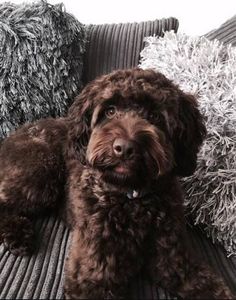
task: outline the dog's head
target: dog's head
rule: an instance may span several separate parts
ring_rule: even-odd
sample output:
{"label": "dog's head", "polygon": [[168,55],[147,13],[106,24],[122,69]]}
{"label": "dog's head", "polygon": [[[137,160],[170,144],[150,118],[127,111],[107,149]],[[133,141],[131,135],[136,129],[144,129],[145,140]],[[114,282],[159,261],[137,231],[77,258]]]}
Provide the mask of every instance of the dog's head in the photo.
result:
{"label": "dog's head", "polygon": [[110,74],[102,76],[86,86],[82,92],[75,100],[69,111],[68,117],[70,122],[68,140],[68,158],[90,166],[100,171],[106,181],[122,186],[135,186],[145,185],[146,182],[171,172],[179,176],[186,176],[192,174],[196,166],[197,153],[206,133],[201,114],[198,109],[196,99],[191,95],[185,94],[175,85],[163,75],[152,70],[130,69],[114,71]]}

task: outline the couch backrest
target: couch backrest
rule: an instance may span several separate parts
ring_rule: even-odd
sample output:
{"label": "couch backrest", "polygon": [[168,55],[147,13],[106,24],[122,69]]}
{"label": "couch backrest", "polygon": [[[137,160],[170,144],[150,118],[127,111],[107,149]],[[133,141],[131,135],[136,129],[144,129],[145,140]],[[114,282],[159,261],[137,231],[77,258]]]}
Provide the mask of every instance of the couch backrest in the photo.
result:
{"label": "couch backrest", "polygon": [[138,65],[139,59],[139,54],[144,45],[143,37],[152,35],[163,36],[165,31],[173,30],[177,32],[179,24],[178,20],[175,18],[168,18],[159,20],[136,23],[105,24],[101,25],[88,25],[88,40],[84,63],[83,81],[86,83],[96,78],[97,76],[108,73],[115,69],[121,69],[134,67]]}

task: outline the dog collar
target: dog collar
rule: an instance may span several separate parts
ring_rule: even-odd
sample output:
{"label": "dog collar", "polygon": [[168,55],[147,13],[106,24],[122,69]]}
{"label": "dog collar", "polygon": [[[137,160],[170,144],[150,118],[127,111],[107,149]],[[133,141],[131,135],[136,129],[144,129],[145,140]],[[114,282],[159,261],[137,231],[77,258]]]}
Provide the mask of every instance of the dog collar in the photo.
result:
{"label": "dog collar", "polygon": [[145,190],[130,190],[126,195],[128,199],[137,199],[142,198],[148,194],[149,194],[149,191]]}

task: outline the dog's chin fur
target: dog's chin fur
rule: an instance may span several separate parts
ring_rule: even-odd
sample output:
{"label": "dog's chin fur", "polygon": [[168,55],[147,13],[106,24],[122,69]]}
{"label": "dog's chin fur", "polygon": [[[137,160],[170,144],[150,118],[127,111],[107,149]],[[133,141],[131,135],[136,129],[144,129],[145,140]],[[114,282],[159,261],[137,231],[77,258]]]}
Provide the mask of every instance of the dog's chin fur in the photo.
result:
{"label": "dog's chin fur", "polygon": [[123,188],[131,189],[130,188],[134,189],[146,187],[147,183],[147,179],[140,176],[133,171],[131,174],[131,172],[125,173],[126,174],[115,172],[114,170],[110,170],[108,169],[103,172],[101,178],[106,182],[111,184],[115,186]]}
{"label": "dog's chin fur", "polygon": [[[118,187],[116,188],[137,189],[141,189],[145,188],[152,182],[158,180],[160,173],[157,161],[152,159],[149,154],[145,154],[138,157],[133,161],[129,162],[125,161],[118,161],[110,159],[110,161],[105,163],[101,163],[100,161],[105,161],[100,157],[92,163],[94,164],[89,164],[91,169],[98,170],[101,175],[101,179],[110,184]],[[169,169],[164,170],[168,173]]]}

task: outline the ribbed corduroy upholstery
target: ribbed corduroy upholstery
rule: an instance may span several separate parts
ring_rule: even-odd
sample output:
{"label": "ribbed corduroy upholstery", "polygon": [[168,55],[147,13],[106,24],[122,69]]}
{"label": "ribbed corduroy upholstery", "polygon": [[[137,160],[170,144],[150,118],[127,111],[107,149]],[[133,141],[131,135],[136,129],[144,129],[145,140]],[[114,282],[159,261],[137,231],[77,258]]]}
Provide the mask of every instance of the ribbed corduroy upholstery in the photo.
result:
{"label": "ribbed corduroy upholstery", "polygon": [[231,44],[234,46],[236,46],[236,15],[224,23],[218,28],[214,30],[211,31],[204,36],[210,39],[210,40],[217,39],[226,44],[232,43]]}
{"label": "ribbed corduroy upholstery", "polygon": [[100,75],[108,73],[115,69],[121,69],[134,67],[138,65],[140,52],[144,45],[143,38],[150,35],[163,36],[165,31],[173,30],[177,32],[179,23],[177,19],[173,18],[168,18],[159,20],[135,23],[92,25],[88,25],[88,42],[85,54],[84,67],[84,81],[88,82]]}

